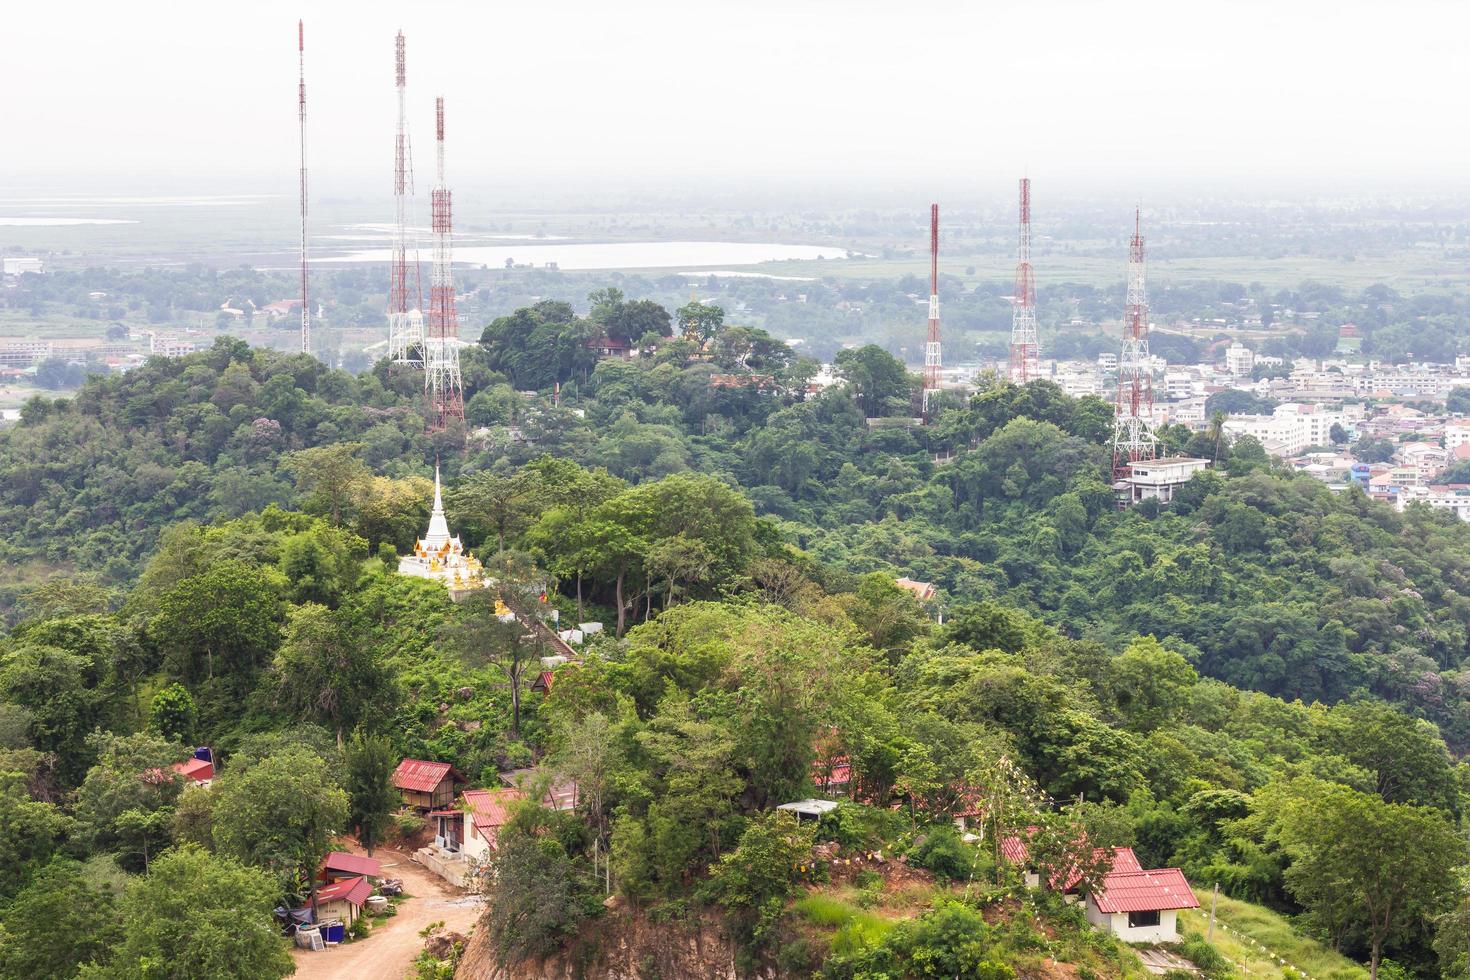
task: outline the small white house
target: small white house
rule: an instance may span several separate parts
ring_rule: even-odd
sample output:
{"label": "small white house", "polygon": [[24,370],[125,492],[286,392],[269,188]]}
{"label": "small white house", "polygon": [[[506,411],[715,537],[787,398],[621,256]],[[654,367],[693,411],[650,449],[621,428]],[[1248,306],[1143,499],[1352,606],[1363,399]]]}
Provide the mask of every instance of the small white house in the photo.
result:
{"label": "small white house", "polygon": [[1182,872],[1176,869],[1114,871],[1108,874],[1096,892],[1086,897],[1086,916],[1092,924],[1126,942],[1151,943],[1178,942],[1177,915],[1178,909],[1197,908],[1199,904]]}

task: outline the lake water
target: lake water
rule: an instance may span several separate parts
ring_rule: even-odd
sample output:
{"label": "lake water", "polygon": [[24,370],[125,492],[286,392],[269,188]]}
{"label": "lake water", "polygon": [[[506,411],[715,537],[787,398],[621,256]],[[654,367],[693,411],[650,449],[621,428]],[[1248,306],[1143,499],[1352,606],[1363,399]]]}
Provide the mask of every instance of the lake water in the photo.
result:
{"label": "lake water", "polygon": [[[784,260],[839,259],[849,257],[848,249],[832,246],[694,241],[663,242],[567,243],[493,245],[489,246],[470,245],[454,249],[455,263],[503,268],[508,258],[517,265],[543,267],[553,262],[562,270],[640,269],[737,266]],[[390,249],[369,249],[315,257],[313,263],[387,263],[392,255]],[[421,242],[420,254],[427,260],[432,243]]]}

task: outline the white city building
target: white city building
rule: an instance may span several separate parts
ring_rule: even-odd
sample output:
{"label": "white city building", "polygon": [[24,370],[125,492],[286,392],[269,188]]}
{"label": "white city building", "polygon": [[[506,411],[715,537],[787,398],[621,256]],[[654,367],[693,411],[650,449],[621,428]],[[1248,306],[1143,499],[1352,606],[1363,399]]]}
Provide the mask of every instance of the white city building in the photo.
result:
{"label": "white city building", "polygon": [[1226,351],[1225,356],[1226,370],[1231,374],[1237,377],[1242,377],[1250,374],[1254,365],[1254,352],[1236,340]]}

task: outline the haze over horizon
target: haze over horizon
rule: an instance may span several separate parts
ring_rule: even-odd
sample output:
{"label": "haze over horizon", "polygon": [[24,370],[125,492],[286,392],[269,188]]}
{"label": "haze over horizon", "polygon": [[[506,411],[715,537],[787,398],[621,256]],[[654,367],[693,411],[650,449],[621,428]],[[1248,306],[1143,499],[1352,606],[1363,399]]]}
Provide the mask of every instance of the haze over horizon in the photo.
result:
{"label": "haze over horizon", "polygon": [[306,19],[310,165],[314,198],[374,194],[388,182],[395,106],[392,82],[392,37],[401,26],[408,39],[409,93],[420,191],[431,184],[433,97],[446,96],[450,184],[486,194],[709,196],[862,193],[865,198],[948,192],[1007,199],[1022,171],[1060,192],[1147,196],[1203,188],[1270,188],[1274,193],[1460,191],[1470,140],[1464,128],[1470,71],[1457,49],[1470,21],[1464,5],[1428,0],[1440,29],[1425,33],[1420,17],[1386,15],[1371,3],[1096,4],[1059,0],[993,10],[967,3],[920,2],[898,13],[874,1],[679,5],[658,0],[460,8],[453,4],[290,4],[267,0],[239,19],[212,5],[154,4],[146,12],[86,2],[77,17],[30,5],[9,11],[0,78],[8,99],[11,140],[0,189],[94,192],[126,187],[295,193],[295,18]]}

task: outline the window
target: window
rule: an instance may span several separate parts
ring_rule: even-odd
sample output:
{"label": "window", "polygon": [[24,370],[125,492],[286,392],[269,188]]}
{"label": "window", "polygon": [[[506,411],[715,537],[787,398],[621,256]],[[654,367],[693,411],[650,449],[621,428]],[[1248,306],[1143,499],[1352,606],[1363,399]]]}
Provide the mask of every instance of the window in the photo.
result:
{"label": "window", "polygon": [[1128,927],[1133,928],[1158,926],[1160,922],[1160,912],[1156,910],[1147,910],[1145,911],[1137,911],[1128,913]]}

